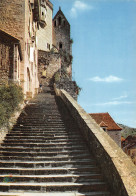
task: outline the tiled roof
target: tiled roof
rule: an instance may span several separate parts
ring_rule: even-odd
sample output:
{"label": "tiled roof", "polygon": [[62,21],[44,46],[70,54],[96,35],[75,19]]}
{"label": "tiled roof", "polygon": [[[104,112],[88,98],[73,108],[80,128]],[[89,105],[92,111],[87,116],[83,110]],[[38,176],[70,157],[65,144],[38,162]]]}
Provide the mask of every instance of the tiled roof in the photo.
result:
{"label": "tiled roof", "polygon": [[91,113],[89,114],[96,122],[96,123],[102,127],[103,123],[106,125],[108,131],[109,129],[109,131],[112,130],[118,130],[118,131],[122,130],[121,127],[118,126],[109,114],[110,113]]}

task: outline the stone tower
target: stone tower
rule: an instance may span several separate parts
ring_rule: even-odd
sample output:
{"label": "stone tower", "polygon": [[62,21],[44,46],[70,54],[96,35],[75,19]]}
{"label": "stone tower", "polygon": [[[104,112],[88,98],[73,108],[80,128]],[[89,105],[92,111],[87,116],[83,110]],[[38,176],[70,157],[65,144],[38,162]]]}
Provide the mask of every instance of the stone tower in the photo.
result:
{"label": "stone tower", "polygon": [[53,36],[53,45],[57,47],[57,49],[62,50],[71,55],[71,44],[70,39],[71,41],[70,36],[70,25],[68,21],[61,10],[61,8],[59,8],[59,10],[55,16],[53,20],[53,31],[54,29]]}
{"label": "stone tower", "polygon": [[59,9],[59,10],[55,16],[53,20],[53,46],[56,47],[62,56],[61,57],[61,62],[62,66],[60,67],[64,68],[65,67],[70,78],[72,77],[72,51],[71,46],[72,44],[70,34],[70,25],[68,21],[65,16],[61,10],[60,6]]}

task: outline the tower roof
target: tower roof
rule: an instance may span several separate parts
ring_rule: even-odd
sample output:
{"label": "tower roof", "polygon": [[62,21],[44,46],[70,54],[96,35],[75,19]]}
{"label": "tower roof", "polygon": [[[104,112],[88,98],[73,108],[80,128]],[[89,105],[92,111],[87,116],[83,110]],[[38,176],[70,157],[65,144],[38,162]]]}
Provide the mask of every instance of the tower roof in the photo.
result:
{"label": "tower roof", "polygon": [[56,14],[53,19],[53,22],[57,17],[58,16],[63,16],[68,24],[69,25],[70,25],[67,19],[61,9],[61,7],[59,7],[59,10]]}

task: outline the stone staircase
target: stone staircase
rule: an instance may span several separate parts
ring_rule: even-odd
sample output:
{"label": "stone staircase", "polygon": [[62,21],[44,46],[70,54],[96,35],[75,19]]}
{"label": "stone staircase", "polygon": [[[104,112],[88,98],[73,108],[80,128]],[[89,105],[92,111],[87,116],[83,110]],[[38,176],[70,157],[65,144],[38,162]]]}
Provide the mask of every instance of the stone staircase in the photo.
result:
{"label": "stone staircase", "polygon": [[55,97],[53,90],[48,87],[45,87],[43,92],[30,102],[20,116],[17,123],[12,130],[7,135],[0,149],[0,195],[30,195],[62,196],[113,196],[109,191],[108,187],[101,174],[101,172],[92,154],[88,150],[85,142],[76,124],[63,104],[59,99]]}

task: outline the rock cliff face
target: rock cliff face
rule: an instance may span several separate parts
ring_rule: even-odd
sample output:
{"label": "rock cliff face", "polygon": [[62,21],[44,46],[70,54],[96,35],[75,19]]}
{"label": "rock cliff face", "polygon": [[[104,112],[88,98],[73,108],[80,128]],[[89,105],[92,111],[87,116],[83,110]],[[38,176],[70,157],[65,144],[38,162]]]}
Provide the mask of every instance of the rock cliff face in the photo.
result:
{"label": "rock cliff face", "polygon": [[130,135],[136,135],[136,128],[132,128],[122,124],[117,124],[122,128],[121,135],[125,138]]}

